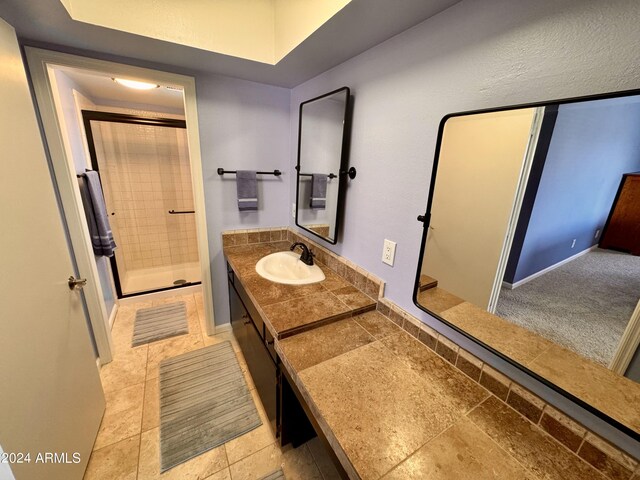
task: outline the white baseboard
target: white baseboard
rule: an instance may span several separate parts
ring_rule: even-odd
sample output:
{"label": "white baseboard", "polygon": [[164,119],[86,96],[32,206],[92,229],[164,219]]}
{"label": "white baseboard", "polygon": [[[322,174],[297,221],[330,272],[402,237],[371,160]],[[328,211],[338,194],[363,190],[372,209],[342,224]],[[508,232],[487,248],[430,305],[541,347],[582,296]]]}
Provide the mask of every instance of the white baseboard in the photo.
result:
{"label": "white baseboard", "polygon": [[216,325],[214,331],[214,335],[230,331],[232,330],[231,324],[229,323],[224,323],[226,324]]}
{"label": "white baseboard", "polygon": [[502,286],[509,289],[514,289],[539,277],[561,266],[574,260],[579,257],[584,255],[598,248],[598,245],[596,244],[561,261],[548,267],[525,278],[519,281],[512,284],[503,280]]}
{"label": "white baseboard", "polygon": [[111,330],[113,326],[117,313],[119,306],[117,302],[113,307],[108,322],[108,329]]}

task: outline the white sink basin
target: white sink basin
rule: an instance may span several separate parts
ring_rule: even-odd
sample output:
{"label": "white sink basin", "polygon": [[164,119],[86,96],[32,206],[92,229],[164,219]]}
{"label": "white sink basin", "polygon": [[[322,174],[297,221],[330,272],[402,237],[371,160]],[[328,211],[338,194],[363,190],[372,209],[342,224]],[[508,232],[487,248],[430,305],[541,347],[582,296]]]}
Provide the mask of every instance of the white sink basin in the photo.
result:
{"label": "white sink basin", "polygon": [[264,257],[259,260],[256,265],[256,272],[264,278],[277,283],[292,285],[302,285],[315,283],[325,280],[325,275],[317,265],[309,266],[300,261],[300,254],[294,252],[286,251],[271,254]]}

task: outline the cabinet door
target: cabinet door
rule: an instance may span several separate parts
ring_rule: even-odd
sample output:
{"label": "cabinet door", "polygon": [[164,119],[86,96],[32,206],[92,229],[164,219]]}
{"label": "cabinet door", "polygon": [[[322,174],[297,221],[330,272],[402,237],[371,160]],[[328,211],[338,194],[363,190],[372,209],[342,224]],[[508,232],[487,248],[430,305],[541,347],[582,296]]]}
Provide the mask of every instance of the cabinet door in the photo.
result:
{"label": "cabinet door", "polygon": [[230,321],[232,327],[234,330],[241,325],[246,321],[249,320],[249,316],[233,286],[232,286],[230,282],[228,286],[229,290]]}
{"label": "cabinet door", "polygon": [[271,359],[263,342],[259,337],[252,325],[250,327],[252,331],[249,335],[250,341],[250,345],[246,352],[243,352],[258,394],[262,402],[266,414],[271,425],[272,431],[276,434],[276,409],[277,379],[276,366]]}
{"label": "cabinet door", "polygon": [[277,379],[275,362],[271,359],[264,342],[260,336],[251,317],[245,308],[233,286],[229,285],[229,289],[231,320],[233,331],[244,357],[256,389],[273,430],[275,433],[276,405],[276,387]]}
{"label": "cabinet door", "polygon": [[275,351],[274,340],[273,336],[270,333],[266,328],[265,330],[265,344],[267,348],[268,352],[274,363],[277,363],[277,352]]}

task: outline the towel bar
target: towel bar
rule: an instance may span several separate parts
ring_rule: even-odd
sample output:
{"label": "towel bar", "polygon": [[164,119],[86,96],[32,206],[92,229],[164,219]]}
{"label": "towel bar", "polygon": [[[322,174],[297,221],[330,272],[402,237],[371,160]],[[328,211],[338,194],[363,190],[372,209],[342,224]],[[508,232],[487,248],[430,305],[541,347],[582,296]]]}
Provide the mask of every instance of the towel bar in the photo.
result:
{"label": "towel bar", "polygon": [[[281,171],[276,169],[277,170],[269,171],[257,171],[256,174],[265,175],[270,175],[279,176],[283,173]],[[238,172],[236,171],[229,171],[225,170],[222,168],[218,168],[217,171],[218,175],[231,174],[235,174]]]}
{"label": "towel bar", "polygon": [[194,210],[186,211],[176,211],[172,209],[173,210],[169,210],[168,213],[173,215],[176,214],[188,214],[195,213],[195,211]]}
{"label": "towel bar", "polygon": [[[339,171],[339,175],[348,175],[349,179],[354,179],[356,176],[357,172],[355,168],[351,167],[347,170],[341,170]],[[332,179],[337,177],[338,176],[333,173],[328,173],[328,178]],[[313,174],[303,173],[299,173],[300,176],[310,176]],[[296,170],[298,170],[298,166],[295,166]]]}
{"label": "towel bar", "polygon": [[[333,179],[339,177],[333,173],[330,173],[326,175],[329,179]],[[310,177],[312,176],[312,174],[302,173],[298,174],[301,176]]]}

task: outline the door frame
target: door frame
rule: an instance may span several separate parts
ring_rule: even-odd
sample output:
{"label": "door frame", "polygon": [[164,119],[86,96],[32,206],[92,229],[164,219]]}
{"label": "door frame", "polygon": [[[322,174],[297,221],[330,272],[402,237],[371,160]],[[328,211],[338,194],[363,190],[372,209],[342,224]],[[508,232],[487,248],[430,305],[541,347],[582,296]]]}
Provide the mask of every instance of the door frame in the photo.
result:
{"label": "door frame", "polygon": [[639,300],[632,314],[629,322],[620,340],[613,358],[609,364],[609,368],[616,373],[624,376],[635,354],[640,346],[640,300]]}
{"label": "door frame", "polygon": [[206,330],[209,335],[214,334],[215,328],[208,238],[196,94],[195,78],[178,74],[85,57],[27,46],[25,52],[38,110],[53,165],[55,181],[58,187],[66,221],[69,227],[70,237],[80,274],[88,280],[84,290],[99,357],[102,364],[111,361],[111,336],[105,320],[106,311],[102,294],[87,225],[77,184],[76,174],[72,160],[65,145],[64,131],[57,113],[51,75],[53,67],[63,67],[81,69],[100,74],[171,86],[183,90],[185,116],[195,210],[198,250],[201,269],[202,288]]}
{"label": "door frame", "polygon": [[[533,122],[523,168],[516,193],[508,230],[504,242],[487,310],[491,313],[495,313],[501,290],[505,273],[520,215],[527,186],[529,182],[529,177],[540,138],[543,119],[548,107],[555,104],[551,104],[541,107],[537,107]],[[634,356],[640,347],[640,300],[639,300],[619,341],[613,357],[607,368],[624,377]],[[594,246],[544,270],[540,274],[557,267],[561,264],[573,260],[578,256],[589,252],[599,245]]]}
{"label": "door frame", "polygon": [[507,229],[498,263],[488,304],[487,311],[493,314],[497,308],[497,304],[502,286],[513,241],[527,186],[537,147],[545,111],[545,106],[535,108],[535,109],[521,171],[516,191]]}

